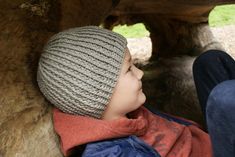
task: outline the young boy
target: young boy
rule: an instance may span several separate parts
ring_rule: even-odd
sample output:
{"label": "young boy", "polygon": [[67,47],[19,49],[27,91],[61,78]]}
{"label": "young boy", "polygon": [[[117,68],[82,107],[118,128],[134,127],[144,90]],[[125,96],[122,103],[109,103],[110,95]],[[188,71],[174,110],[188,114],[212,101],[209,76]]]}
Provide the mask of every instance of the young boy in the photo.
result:
{"label": "young boy", "polygon": [[193,122],[175,118],[165,114],[157,112],[153,113],[143,107],[146,97],[142,90],[142,86],[141,79],[144,73],[135,66],[132,62],[126,39],[120,35],[111,31],[94,26],[85,26],[71,29],[58,33],[51,38],[45,47],[39,62],[37,80],[41,91],[48,100],[56,107],[53,112],[54,123],[54,127],[61,140],[61,147],[62,151],[65,156],[69,155],[74,147],[86,144],[83,154],[84,157],[114,156],[119,157],[135,156],[142,157],[189,157],[212,157],[211,143],[208,134],[204,132]]}

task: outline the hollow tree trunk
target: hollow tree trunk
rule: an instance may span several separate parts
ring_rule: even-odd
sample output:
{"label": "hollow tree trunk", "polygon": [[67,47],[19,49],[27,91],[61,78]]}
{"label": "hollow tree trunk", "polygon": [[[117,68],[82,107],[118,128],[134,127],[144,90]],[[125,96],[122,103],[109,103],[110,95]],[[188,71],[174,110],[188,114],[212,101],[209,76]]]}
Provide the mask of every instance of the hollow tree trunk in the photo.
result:
{"label": "hollow tree trunk", "polygon": [[[213,1],[190,1],[174,0],[175,1],[136,0],[119,0],[68,0],[64,1],[46,0],[12,0],[0,0],[0,85],[0,156],[9,157],[21,156],[26,157],[35,157],[48,156],[46,157],[62,156],[59,148],[58,139],[54,132],[52,123],[51,106],[43,97],[38,88],[36,80],[36,74],[38,59],[44,45],[50,36],[62,30],[72,27],[87,25],[98,25],[102,23],[106,17],[115,17],[108,20],[113,20],[108,26],[110,28],[119,23],[127,23],[132,24],[138,22],[144,22],[151,33],[152,40],[154,44],[154,51],[157,56],[163,56],[174,55],[174,53],[185,54],[187,50],[197,54],[199,49],[211,41],[211,36],[205,23],[209,12],[216,4],[231,3],[235,1],[221,1],[217,0]],[[168,78],[176,79],[180,76],[190,79],[192,77],[186,77],[182,74]],[[150,79],[152,82],[155,76],[151,75]],[[205,40],[203,39],[204,35],[209,37]],[[167,106],[163,108],[170,108],[173,106]],[[206,34],[200,32],[206,30]],[[159,77],[155,81],[160,79],[165,77]],[[169,87],[173,84],[165,84]],[[120,17],[126,17],[122,20]],[[161,88],[163,90],[169,88]],[[174,96],[171,98],[179,98]]]}

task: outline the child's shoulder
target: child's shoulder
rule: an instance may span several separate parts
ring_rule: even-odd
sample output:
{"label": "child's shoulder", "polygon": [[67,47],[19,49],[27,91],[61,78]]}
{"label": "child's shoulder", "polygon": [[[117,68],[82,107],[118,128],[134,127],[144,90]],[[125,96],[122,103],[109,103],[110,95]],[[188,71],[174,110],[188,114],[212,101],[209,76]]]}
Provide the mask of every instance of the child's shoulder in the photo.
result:
{"label": "child's shoulder", "polygon": [[147,157],[160,157],[160,155],[150,146],[137,137],[132,135],[133,136],[127,136],[129,137],[111,139],[102,141],[94,142],[87,144],[86,148],[83,154],[83,157],[92,157],[107,156],[111,156],[115,155],[112,153],[115,153],[117,157],[121,156],[124,157],[134,156]]}

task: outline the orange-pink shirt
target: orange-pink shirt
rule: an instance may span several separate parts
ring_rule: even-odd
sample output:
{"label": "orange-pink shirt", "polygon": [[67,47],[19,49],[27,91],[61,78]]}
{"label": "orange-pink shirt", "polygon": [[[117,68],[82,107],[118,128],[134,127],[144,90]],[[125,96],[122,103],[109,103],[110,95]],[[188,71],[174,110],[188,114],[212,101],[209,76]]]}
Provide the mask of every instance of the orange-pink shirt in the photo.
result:
{"label": "orange-pink shirt", "polygon": [[151,146],[163,157],[212,157],[212,148],[210,140],[209,135],[203,131],[195,125],[186,126],[173,121],[170,121],[166,119],[154,114],[145,108],[141,107],[130,114],[131,119],[126,118],[122,118],[115,120],[109,121],[96,119],[88,117],[66,114],[57,109],[53,109],[54,126],[56,133],[60,136],[61,142],[61,148],[65,156],[68,150],[76,146],[87,143],[96,141],[105,140],[113,138],[123,137],[131,135],[135,135],[144,141]]}

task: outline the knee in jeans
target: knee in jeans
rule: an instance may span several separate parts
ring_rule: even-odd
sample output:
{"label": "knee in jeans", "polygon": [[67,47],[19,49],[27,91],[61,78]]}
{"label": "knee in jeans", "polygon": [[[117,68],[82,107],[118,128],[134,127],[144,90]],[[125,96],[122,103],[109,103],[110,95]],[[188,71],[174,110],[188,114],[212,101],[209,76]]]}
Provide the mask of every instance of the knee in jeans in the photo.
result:
{"label": "knee in jeans", "polygon": [[211,92],[208,98],[207,103],[207,107],[206,111],[209,116],[211,115],[209,114],[214,114],[213,116],[219,115],[220,116],[228,116],[232,114],[235,114],[235,80],[227,80],[229,81],[225,81],[217,85]]}
{"label": "knee in jeans", "polygon": [[198,56],[195,60],[193,64],[193,69],[204,67],[209,67],[207,66],[214,65],[209,63],[214,63],[218,61],[218,57],[219,58],[222,56],[227,56],[227,53],[223,51],[219,50],[209,50],[205,52]]}

